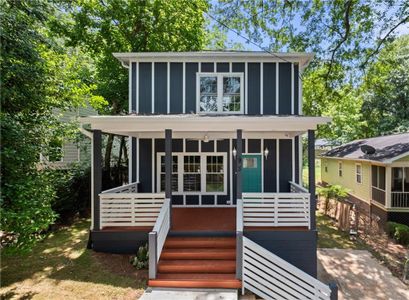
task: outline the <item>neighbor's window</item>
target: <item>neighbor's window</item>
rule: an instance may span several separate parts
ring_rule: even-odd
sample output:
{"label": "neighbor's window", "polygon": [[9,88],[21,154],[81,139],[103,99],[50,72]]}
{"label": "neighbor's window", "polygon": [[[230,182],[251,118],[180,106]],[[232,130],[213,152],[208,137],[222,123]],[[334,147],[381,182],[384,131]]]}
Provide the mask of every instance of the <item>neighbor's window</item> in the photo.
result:
{"label": "neighbor's window", "polygon": [[63,143],[61,139],[52,139],[48,145],[48,153],[46,154],[40,154],[40,161],[57,162],[62,162],[63,160],[64,153],[63,152]]}
{"label": "neighbor's window", "polygon": [[338,173],[339,177],[342,177],[343,175],[343,167],[342,169],[343,165],[342,167],[342,162],[338,162]]}
{"label": "neighbor's window", "polygon": [[360,184],[362,183],[362,165],[360,164],[356,164],[356,182]]}
{"label": "neighbor's window", "polygon": [[409,167],[393,167],[392,170],[392,192],[409,192]]}
{"label": "neighbor's window", "polygon": [[385,175],[386,171],[385,167],[372,165],[372,186],[382,190],[385,190]]}
{"label": "neighbor's window", "polygon": [[326,174],[328,171],[328,167],[326,163],[324,166],[324,170]]}
{"label": "neighbor's window", "polygon": [[206,192],[223,192],[224,190],[224,167],[223,156],[207,156],[206,159]]}
{"label": "neighbor's window", "polygon": [[199,100],[198,110],[202,113],[240,113],[243,109],[243,91],[242,87],[243,81],[243,76],[239,73],[235,74],[225,73],[211,74],[199,74]]}
{"label": "neighbor's window", "polygon": [[[178,156],[172,156],[172,191],[177,192],[178,190]],[[165,156],[161,156],[160,159],[160,190],[161,192],[165,191]]]}

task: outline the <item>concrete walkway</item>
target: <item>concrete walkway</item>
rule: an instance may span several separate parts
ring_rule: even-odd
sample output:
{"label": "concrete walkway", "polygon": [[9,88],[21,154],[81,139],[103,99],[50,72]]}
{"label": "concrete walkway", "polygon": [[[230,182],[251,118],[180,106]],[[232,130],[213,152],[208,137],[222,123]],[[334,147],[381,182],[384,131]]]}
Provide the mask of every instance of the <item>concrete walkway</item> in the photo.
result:
{"label": "concrete walkway", "polygon": [[140,300],[200,300],[238,300],[238,295],[237,290],[222,290],[212,289],[214,290],[206,289],[167,289],[156,288],[145,291]]}
{"label": "concrete walkway", "polygon": [[319,279],[324,282],[336,281],[339,289],[339,299],[350,300],[356,299],[363,300],[409,300],[409,288],[397,278],[392,275],[390,271],[371,255],[368,251],[364,250],[334,249],[318,249],[318,269]]}

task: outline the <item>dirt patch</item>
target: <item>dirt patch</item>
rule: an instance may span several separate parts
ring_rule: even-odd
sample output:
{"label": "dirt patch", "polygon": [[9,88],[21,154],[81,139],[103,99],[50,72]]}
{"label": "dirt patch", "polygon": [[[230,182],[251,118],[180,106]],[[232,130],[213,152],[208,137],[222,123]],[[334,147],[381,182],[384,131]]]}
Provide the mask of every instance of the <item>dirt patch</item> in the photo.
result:
{"label": "dirt patch", "polygon": [[95,259],[107,269],[111,272],[119,275],[129,277],[133,279],[141,285],[146,285],[148,278],[148,269],[142,270],[138,270],[130,264],[130,259],[133,255],[119,254],[112,254],[97,252],[93,252],[92,255]]}

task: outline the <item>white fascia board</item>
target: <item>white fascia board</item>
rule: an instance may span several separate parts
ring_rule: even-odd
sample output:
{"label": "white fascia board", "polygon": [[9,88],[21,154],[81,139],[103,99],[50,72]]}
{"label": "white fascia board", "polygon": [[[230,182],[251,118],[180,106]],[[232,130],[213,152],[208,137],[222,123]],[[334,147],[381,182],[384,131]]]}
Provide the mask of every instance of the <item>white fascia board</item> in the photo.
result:
{"label": "white fascia board", "polygon": [[390,164],[389,162],[382,161],[378,161],[366,159],[354,158],[338,157],[321,155],[321,156],[317,157],[320,159],[330,159],[347,161],[356,162],[366,162],[370,163],[374,165],[380,165],[382,166]]}
{"label": "white fascia board", "polygon": [[231,132],[241,128],[245,132],[302,132],[308,130],[315,130],[318,125],[330,123],[331,119],[327,117],[310,117],[290,116],[286,117],[270,116],[257,116],[253,117],[249,116],[210,116],[188,115],[169,115],[160,115],[156,116],[94,116],[82,118],[79,121],[84,124],[91,124],[92,129],[99,129],[105,132],[159,132],[169,128],[175,132]]}
{"label": "white fascia board", "polygon": [[251,51],[253,52],[217,51],[199,51],[195,52],[141,52],[137,53],[133,52],[127,53],[113,53],[113,56],[126,65],[129,65],[130,61],[151,62],[166,62],[170,61],[185,62],[245,62],[250,60],[253,62],[281,62],[300,63],[301,68],[305,68],[314,57],[314,53],[301,53],[297,52],[289,53],[274,53]]}

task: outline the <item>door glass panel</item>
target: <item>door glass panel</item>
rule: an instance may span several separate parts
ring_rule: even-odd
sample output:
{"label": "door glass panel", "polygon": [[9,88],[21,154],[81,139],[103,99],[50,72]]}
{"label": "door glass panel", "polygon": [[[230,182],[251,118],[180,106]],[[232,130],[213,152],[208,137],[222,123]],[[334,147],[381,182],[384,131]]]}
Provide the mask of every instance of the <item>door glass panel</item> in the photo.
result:
{"label": "door glass panel", "polygon": [[243,158],[243,168],[257,168],[257,158]]}

